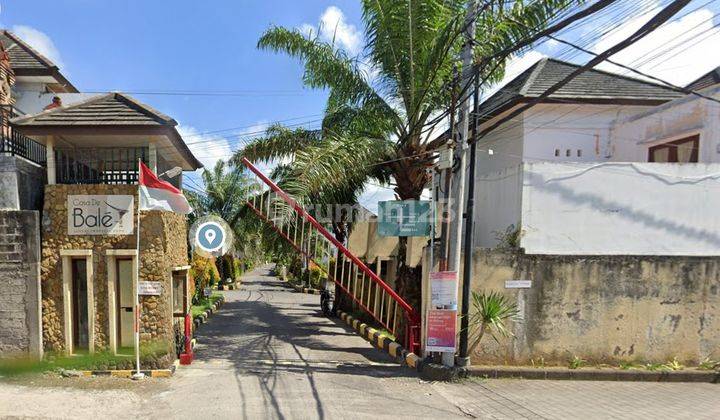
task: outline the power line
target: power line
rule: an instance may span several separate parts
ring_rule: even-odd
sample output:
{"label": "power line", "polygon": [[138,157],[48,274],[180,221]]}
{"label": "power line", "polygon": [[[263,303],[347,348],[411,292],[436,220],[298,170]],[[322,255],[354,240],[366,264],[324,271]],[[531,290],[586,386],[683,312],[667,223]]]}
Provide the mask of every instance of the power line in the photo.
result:
{"label": "power line", "polygon": [[489,127],[484,129],[479,133],[475,133],[475,137],[472,142],[476,141],[499,126],[506,121],[518,115],[545,99],[568,83],[579,75],[592,68],[612,55],[622,50],[643,38],[656,29],[688,4],[692,0],[674,0],[671,4],[663,9],[629,37],[626,38],[612,47],[601,53],[584,65],[579,67],[564,78],[524,105],[514,110],[510,114],[496,122]]}

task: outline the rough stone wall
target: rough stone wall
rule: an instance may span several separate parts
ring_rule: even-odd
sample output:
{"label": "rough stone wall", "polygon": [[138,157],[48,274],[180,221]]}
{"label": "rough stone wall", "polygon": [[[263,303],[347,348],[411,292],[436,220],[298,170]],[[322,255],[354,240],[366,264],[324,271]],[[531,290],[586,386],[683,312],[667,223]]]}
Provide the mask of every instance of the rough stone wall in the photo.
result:
{"label": "rough stone wall", "polygon": [[40,339],[39,266],[40,251],[39,220],[38,211],[0,211],[0,358],[20,354],[28,354],[39,357],[42,352]]}
{"label": "rough stone wall", "polygon": [[45,183],[46,172],[43,168],[24,159],[14,156],[8,156],[0,155],[0,209],[21,210],[40,210],[42,206],[42,201],[43,187]]}
{"label": "rough stone wall", "polygon": [[[106,251],[110,249],[136,249],[136,234],[115,236],[81,235],[67,235],[67,196],[78,194],[103,194],[134,195],[136,212],[138,201],[136,185],[48,185],[46,189],[43,222],[43,245],[42,272],[43,294],[43,338],[48,349],[63,351],[65,346],[63,326],[62,269],[61,249],[92,249],[94,274],[95,348],[99,350],[109,347],[109,338]],[[187,264],[187,227],[185,217],[177,214],[157,211],[142,211],[141,218],[140,281],[157,281],[162,283],[162,294],[158,296],[139,296],[142,307],[141,320],[141,342],[156,341],[169,341],[173,339],[171,304],[171,268]]]}
{"label": "rough stone wall", "polygon": [[[525,255],[519,253],[479,250],[474,254],[472,290],[498,290],[517,302],[524,313],[524,321],[513,323],[514,338],[501,340],[500,346],[487,336],[476,363],[526,363],[531,360],[565,364],[575,356],[597,362],[640,361],[665,362],[674,358],[689,363],[720,357],[720,258],[706,257],[666,257],[610,256],[594,257]],[[532,289],[504,289],[505,280],[532,280]]]}

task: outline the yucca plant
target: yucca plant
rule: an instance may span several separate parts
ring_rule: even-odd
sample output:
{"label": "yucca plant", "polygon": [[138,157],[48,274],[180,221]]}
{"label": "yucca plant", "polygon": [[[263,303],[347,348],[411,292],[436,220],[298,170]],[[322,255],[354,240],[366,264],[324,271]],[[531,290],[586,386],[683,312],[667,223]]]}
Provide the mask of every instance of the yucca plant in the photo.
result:
{"label": "yucca plant", "polygon": [[469,334],[471,345],[468,353],[473,354],[487,332],[495,341],[499,343],[499,337],[509,337],[513,335],[506,325],[506,321],[513,321],[518,319],[519,311],[516,304],[512,302],[505,296],[495,291],[487,293],[483,292],[482,293],[472,292],[471,295],[473,310],[469,318]]}

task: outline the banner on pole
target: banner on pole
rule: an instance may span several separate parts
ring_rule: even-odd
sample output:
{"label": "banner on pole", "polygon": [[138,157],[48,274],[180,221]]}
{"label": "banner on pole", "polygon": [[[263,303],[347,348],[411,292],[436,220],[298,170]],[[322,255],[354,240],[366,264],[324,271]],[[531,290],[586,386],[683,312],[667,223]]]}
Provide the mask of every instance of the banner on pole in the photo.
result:
{"label": "banner on pole", "polygon": [[456,310],[432,309],[428,311],[427,324],[427,333],[426,346],[425,350],[428,352],[447,352],[454,353],[456,349],[456,334],[457,312]]}
{"label": "banner on pole", "polygon": [[458,302],[458,276],[456,271],[443,271],[439,272],[434,272],[430,273],[431,291],[431,309],[448,309],[457,310]]}

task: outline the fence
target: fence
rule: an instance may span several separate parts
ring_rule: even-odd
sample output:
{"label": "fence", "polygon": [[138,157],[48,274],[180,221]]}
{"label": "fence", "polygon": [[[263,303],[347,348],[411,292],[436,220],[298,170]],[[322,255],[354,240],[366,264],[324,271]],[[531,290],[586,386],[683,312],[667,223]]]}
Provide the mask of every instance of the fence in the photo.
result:
{"label": "fence", "polygon": [[[243,163],[257,178],[261,191],[253,196],[247,203],[257,216],[266,222],[301,254],[316,265],[361,309],[389,332],[397,337],[402,336],[406,348],[416,352],[419,347],[420,320],[419,313],[405,302],[395,291],[354,255],[295,201],[247,160],[243,158]],[[286,205],[291,215],[288,219],[282,209]]]}

